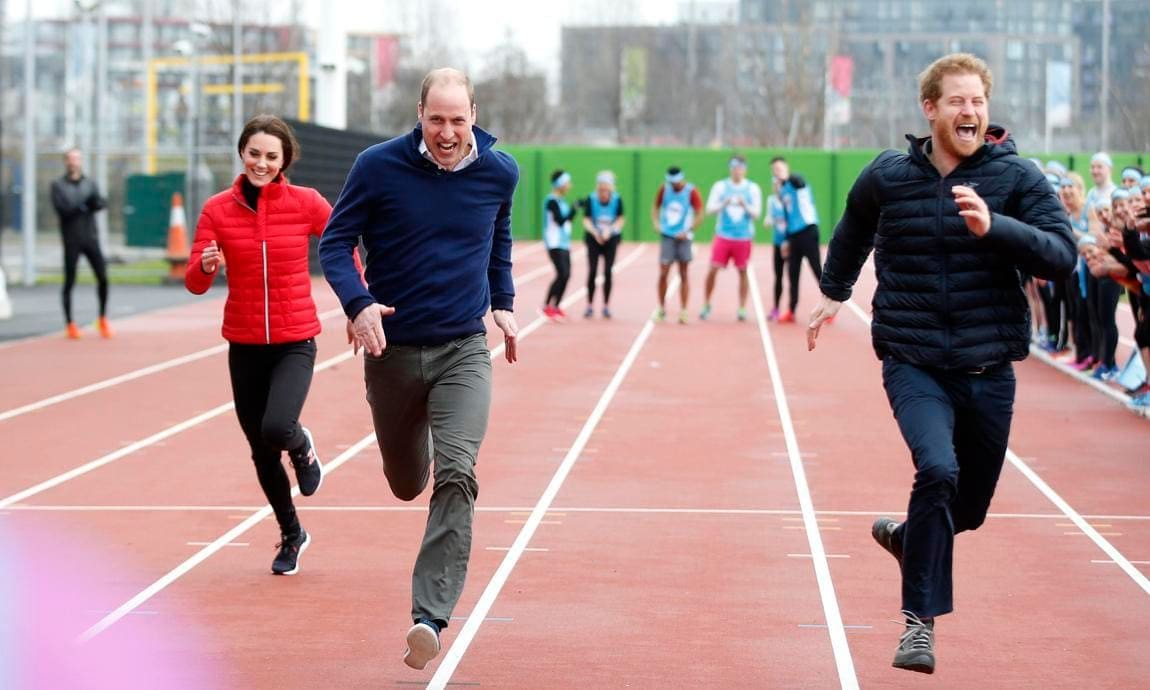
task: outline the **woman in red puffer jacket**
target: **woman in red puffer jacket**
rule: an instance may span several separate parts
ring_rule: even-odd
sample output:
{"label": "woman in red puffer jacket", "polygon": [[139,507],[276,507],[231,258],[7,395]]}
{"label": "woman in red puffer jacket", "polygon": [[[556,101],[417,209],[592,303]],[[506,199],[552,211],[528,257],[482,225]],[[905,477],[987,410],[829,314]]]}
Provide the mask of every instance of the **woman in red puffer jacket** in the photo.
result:
{"label": "woman in red puffer jacket", "polygon": [[310,431],[298,422],[311,382],[316,355],[315,336],[322,330],[311,294],[311,280],[308,270],[309,237],[322,234],[332,207],[315,189],[290,185],[282,174],[298,156],[299,146],[289,126],[276,116],[260,114],[247,122],[237,143],[244,169],[229,189],[210,197],[201,212],[185,278],[187,289],[196,295],[208,291],[225,256],[228,293],[221,333],[230,344],[228,359],[236,413],[251,450],[259,482],[275,514],[282,536],[271,571],[288,576],[297,572],[300,553],[308,546],[311,537],[301,527],[293,504],[291,484],[280,459],[287,449],[302,495],[311,496],[322,484],[323,472]]}

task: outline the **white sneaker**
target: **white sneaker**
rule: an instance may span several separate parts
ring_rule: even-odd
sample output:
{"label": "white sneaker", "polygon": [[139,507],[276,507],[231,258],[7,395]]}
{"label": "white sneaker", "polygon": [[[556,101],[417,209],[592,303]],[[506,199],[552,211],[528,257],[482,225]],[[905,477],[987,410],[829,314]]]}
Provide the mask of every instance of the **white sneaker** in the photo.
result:
{"label": "white sneaker", "polygon": [[408,646],[403,659],[405,664],[420,671],[433,659],[437,656],[440,649],[439,635],[432,626],[424,622],[420,622],[413,625],[406,634],[406,641]]}

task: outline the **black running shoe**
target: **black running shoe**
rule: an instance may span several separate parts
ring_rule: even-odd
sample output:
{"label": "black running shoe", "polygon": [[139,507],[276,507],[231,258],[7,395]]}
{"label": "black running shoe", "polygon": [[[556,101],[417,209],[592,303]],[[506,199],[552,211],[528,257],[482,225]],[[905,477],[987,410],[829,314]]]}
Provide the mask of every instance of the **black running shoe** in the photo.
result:
{"label": "black running shoe", "polygon": [[272,564],[272,573],[279,575],[295,575],[299,569],[299,557],[310,543],[310,535],[301,528],[298,536],[293,539],[282,535],[281,542],[277,544],[279,550]]}
{"label": "black running shoe", "polygon": [[908,611],[902,611],[905,618],[905,630],[902,635],[892,665],[895,668],[930,674],[934,673],[935,663],[933,627],[933,620],[924,622],[916,615]]}
{"label": "black running shoe", "polygon": [[305,445],[298,449],[289,451],[289,456],[296,475],[298,485],[303,496],[311,496],[318,490],[322,483],[323,477],[323,468],[317,453],[311,433],[306,427],[302,427],[302,431],[306,439]]}
{"label": "black running shoe", "polygon": [[891,518],[883,517],[876,520],[872,526],[872,536],[874,540],[896,559],[901,566],[902,552],[902,544],[895,535],[895,531],[900,524]]}

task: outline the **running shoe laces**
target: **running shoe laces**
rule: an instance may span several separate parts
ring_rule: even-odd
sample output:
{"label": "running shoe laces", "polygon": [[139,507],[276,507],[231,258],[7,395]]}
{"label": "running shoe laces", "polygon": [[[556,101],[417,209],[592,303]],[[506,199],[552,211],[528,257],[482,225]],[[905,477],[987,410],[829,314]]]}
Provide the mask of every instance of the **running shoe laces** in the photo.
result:
{"label": "running shoe laces", "polygon": [[899,651],[929,652],[933,651],[933,621],[929,623],[924,622],[915,614],[909,611],[903,610],[902,614],[906,617],[904,621],[891,621],[906,627],[900,639]]}

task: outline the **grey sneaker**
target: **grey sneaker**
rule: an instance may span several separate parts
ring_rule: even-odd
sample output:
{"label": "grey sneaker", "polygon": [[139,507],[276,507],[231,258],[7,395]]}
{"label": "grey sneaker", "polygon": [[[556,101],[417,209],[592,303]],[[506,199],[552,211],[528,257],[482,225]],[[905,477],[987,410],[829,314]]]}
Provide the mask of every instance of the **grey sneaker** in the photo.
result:
{"label": "grey sneaker", "polygon": [[932,675],[935,667],[933,619],[929,622],[924,622],[915,614],[906,610],[902,611],[906,619],[905,624],[905,630],[902,635],[892,665],[893,667]]}
{"label": "grey sneaker", "polygon": [[440,650],[439,635],[436,624],[422,619],[410,628],[406,636],[407,647],[403,659],[404,663],[412,668],[421,670],[433,659],[437,656]]}
{"label": "grey sneaker", "polygon": [[900,524],[891,518],[885,517],[880,517],[872,524],[872,536],[876,542],[896,559],[901,567],[902,551],[902,544],[895,535],[895,531]]}

